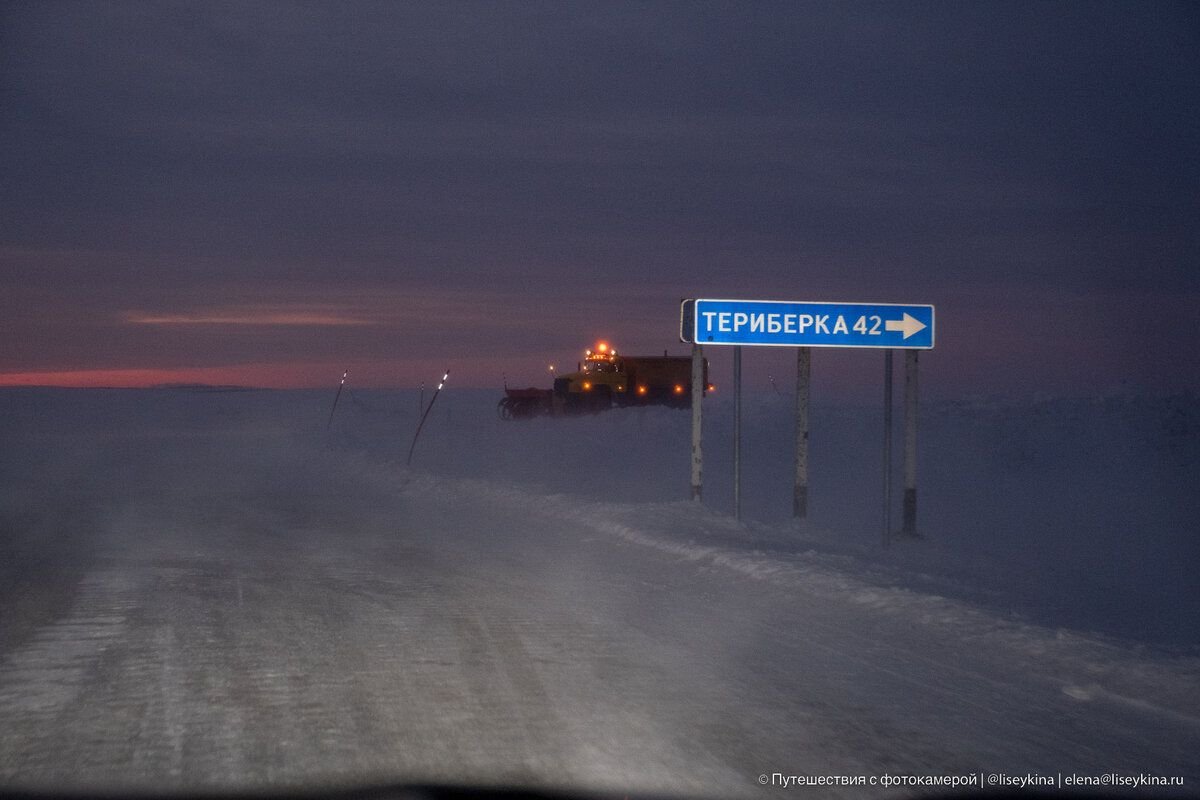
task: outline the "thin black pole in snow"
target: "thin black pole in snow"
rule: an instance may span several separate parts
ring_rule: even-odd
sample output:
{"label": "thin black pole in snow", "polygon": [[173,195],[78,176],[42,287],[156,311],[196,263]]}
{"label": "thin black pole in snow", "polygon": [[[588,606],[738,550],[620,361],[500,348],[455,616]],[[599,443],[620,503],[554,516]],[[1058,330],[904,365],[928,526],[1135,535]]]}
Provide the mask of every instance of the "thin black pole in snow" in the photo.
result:
{"label": "thin black pole in snow", "polygon": [[346,370],[343,375],[339,384],[335,398],[327,424],[327,430],[330,429],[334,415],[342,389],[345,384],[348,374],[348,370]]}
{"label": "thin black pole in snow", "polygon": [[692,420],[691,483],[691,499],[698,502],[702,500],[702,479],[703,469],[702,446],[702,403],[705,391],[704,381],[705,375],[703,354],[701,345],[697,343],[692,344],[691,386]]}
{"label": "thin black pole in snow", "polygon": [[884,349],[884,433],[883,456],[883,519],[882,544],[885,548],[890,545],[891,537],[890,521],[891,515],[892,426],[893,394],[893,349]]}
{"label": "thin black pole in snow", "polygon": [[918,350],[907,350],[905,365],[905,387],[904,391],[905,411],[904,478],[903,517],[902,532],[909,537],[917,537],[916,518],[917,488],[916,479],[917,466],[916,461],[918,396]]}
{"label": "thin black pole in snow", "polygon": [[797,372],[795,412],[795,470],[793,504],[793,518],[806,519],[808,510],[809,403],[811,392],[811,348],[801,346],[797,351]]}
{"label": "thin black pole in snow", "polygon": [[447,369],[435,391],[428,406],[425,410],[421,418],[415,433],[408,455],[406,464],[410,465],[416,443],[422,428],[440,392],[448,379],[449,369]]}
{"label": "thin black pole in snow", "polygon": [[742,345],[734,346],[733,363],[734,403],[734,451],[733,455],[734,465],[734,512],[735,520],[740,521],[741,517],[741,427],[742,405]]}

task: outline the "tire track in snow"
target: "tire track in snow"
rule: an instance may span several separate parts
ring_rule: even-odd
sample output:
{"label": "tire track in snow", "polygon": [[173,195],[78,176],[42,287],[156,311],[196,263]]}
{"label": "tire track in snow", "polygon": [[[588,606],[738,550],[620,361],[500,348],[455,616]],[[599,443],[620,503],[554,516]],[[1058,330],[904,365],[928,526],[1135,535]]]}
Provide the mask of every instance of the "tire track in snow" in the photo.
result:
{"label": "tire track in snow", "polygon": [[80,582],[72,608],[63,618],[36,631],[27,642],[10,653],[0,664],[0,768],[0,775],[16,780],[29,771],[58,770],[59,749],[53,746],[55,722],[63,711],[80,698],[92,682],[99,662],[109,648],[119,644],[127,634],[128,620],[137,608],[139,585],[125,571],[101,568],[87,574]]}

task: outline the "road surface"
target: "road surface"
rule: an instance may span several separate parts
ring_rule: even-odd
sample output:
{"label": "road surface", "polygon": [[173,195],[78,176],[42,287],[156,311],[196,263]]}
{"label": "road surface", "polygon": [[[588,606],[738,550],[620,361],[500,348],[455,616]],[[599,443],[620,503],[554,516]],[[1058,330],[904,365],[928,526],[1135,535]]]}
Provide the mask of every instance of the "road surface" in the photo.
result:
{"label": "road surface", "polygon": [[[0,592],[6,614],[0,641],[0,786],[153,789],[338,785],[411,780],[582,787],[719,797],[779,795],[779,776],[966,776],[1154,775],[1183,777],[1191,794],[1200,783],[1200,737],[1193,671],[1118,651],[1114,663],[1081,657],[1066,643],[973,629],[904,607],[872,602],[851,576],[843,597],[835,576],[789,571],[767,576],[702,549],[655,547],[610,521],[590,519],[605,508],[558,498],[408,473],[319,440],[303,441],[278,430],[259,433],[168,430],[42,442],[66,454],[26,479],[27,499],[3,518],[9,563]],[[902,790],[830,785],[804,790],[822,796],[895,795]]]}

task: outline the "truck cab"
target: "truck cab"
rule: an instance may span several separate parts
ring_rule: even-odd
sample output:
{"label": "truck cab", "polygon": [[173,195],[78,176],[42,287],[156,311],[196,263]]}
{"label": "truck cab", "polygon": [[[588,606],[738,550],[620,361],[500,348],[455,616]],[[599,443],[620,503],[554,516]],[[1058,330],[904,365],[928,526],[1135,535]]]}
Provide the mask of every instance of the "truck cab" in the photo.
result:
{"label": "truck cab", "polygon": [[[558,377],[554,384],[554,397],[572,411],[600,411],[615,405],[666,405],[683,408],[691,406],[691,357],[650,356],[624,357],[607,343],[602,341],[587,351],[578,371]],[[711,389],[707,381],[707,360],[705,360],[703,381],[705,393]]]}

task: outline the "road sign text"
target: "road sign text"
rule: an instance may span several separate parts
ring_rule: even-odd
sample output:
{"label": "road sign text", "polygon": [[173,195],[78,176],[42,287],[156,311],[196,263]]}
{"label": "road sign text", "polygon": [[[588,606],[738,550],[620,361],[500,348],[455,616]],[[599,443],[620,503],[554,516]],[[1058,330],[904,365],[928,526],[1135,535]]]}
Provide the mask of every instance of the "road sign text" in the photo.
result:
{"label": "road sign text", "polygon": [[694,325],[693,338],[699,344],[929,349],[933,347],[933,307],[926,305],[908,305],[721,300],[696,300],[689,316]]}

